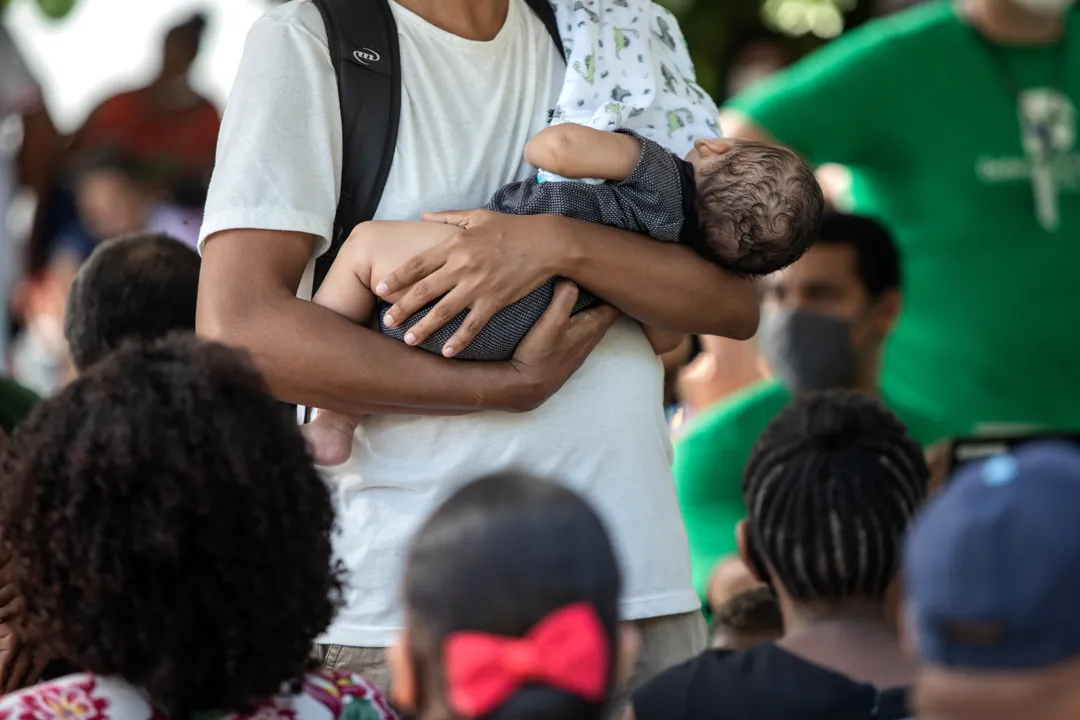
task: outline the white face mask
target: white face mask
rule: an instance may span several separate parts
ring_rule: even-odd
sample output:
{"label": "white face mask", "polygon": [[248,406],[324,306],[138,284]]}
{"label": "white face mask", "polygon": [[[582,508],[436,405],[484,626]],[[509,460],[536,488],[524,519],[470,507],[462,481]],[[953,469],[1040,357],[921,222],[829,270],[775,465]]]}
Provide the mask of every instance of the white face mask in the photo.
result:
{"label": "white face mask", "polygon": [[1064,16],[1075,3],[1077,0],[1011,0],[1015,5],[1035,15],[1048,18],[1058,18]]}

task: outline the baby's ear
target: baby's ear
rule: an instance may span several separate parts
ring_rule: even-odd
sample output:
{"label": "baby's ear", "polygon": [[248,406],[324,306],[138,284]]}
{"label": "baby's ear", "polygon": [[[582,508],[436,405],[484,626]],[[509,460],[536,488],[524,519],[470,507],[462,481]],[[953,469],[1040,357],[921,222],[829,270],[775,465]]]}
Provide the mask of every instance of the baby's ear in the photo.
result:
{"label": "baby's ear", "polygon": [[708,139],[700,139],[694,143],[700,157],[707,157],[720,155],[729,151],[735,143],[731,139],[719,138],[712,138]]}

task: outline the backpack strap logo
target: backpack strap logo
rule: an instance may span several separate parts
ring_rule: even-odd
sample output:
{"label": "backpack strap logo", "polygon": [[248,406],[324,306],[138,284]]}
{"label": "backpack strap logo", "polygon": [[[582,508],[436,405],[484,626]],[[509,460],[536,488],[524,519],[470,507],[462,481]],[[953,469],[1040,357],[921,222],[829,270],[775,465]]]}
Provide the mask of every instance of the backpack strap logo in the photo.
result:
{"label": "backpack strap logo", "polygon": [[355,46],[351,53],[348,57],[352,62],[365,68],[371,69],[386,75],[390,74],[389,64],[384,58],[384,52],[378,49],[367,46]]}

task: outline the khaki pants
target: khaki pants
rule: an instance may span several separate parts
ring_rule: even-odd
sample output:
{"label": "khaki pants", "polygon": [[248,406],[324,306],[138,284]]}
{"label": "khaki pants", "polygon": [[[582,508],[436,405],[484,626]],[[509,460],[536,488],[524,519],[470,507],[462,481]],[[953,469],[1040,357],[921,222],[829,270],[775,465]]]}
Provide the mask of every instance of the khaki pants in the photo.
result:
{"label": "khaki pants", "polygon": [[[625,715],[631,693],[665,670],[686,661],[705,650],[706,642],[706,628],[701,612],[634,621],[642,637],[642,645],[633,674],[627,686],[616,693],[607,716],[608,720],[619,720]],[[390,684],[390,673],[387,665],[385,648],[363,648],[334,645],[320,645],[316,651],[316,656],[325,670],[342,670],[358,673],[384,692],[388,692]]]}

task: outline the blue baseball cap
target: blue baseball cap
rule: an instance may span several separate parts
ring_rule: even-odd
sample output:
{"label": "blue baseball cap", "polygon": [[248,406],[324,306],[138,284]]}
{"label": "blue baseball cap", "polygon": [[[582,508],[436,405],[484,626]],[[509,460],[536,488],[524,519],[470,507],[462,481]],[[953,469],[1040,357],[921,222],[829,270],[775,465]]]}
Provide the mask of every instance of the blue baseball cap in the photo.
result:
{"label": "blue baseball cap", "polygon": [[943,668],[986,670],[1029,670],[1051,666],[1080,656],[1080,447],[1061,442],[1038,441],[1022,446],[1013,453],[963,467],[917,520],[907,540],[904,562],[910,617],[922,662]]}

